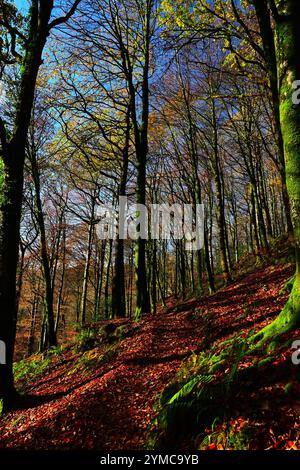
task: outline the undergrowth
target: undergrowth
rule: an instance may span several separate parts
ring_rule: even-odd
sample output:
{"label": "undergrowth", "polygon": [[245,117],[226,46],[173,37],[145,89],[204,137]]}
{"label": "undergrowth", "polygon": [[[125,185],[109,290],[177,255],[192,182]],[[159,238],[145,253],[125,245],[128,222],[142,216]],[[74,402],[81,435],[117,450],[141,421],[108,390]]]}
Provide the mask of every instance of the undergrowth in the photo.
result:
{"label": "undergrowth", "polygon": [[93,349],[101,344],[113,344],[122,340],[123,339],[132,335],[136,329],[136,327],[134,327],[130,324],[123,324],[118,326],[113,323],[109,323],[104,326],[100,328],[88,326],[81,329],[78,333],[76,339],[76,344],[75,348],[77,352],[85,352],[89,351]]}
{"label": "undergrowth", "polygon": [[233,390],[236,384],[236,377],[240,361],[246,354],[248,347],[246,334],[239,334],[220,344],[215,344],[210,351],[204,351],[197,355],[193,354],[180,370],[174,382],[170,383],[160,396],[156,407],[158,414],[152,428],[148,444],[153,448],[159,448],[170,442],[176,447],[187,435],[194,435],[216,420],[222,420],[226,415]]}
{"label": "undergrowth", "polygon": [[44,372],[50,365],[53,360],[54,355],[59,358],[62,352],[62,348],[56,347],[58,348],[52,348],[45,353],[38,353],[31,356],[15,363],[14,364],[14,377],[16,382],[21,383],[25,385],[40,375],[42,375]]}
{"label": "undergrowth", "polygon": [[199,450],[249,450],[250,442],[254,432],[248,421],[241,418],[233,419],[228,422],[222,421],[215,419],[210,429],[206,429],[207,434],[200,441],[198,446]]}
{"label": "undergrowth", "polygon": [[99,347],[85,352],[81,355],[75,363],[73,367],[69,370],[68,375],[71,375],[83,370],[88,373],[92,370],[94,370],[98,367],[109,362],[112,358],[118,351],[118,345],[114,345],[110,346],[107,346],[103,352],[99,352]]}

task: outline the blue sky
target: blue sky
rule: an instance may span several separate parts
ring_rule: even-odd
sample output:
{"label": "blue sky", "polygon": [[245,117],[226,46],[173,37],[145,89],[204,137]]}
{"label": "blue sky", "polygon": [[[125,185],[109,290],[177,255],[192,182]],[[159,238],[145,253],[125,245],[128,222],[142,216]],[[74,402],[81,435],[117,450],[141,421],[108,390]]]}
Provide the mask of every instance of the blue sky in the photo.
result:
{"label": "blue sky", "polygon": [[26,0],[14,0],[14,2],[13,2],[17,7],[19,9],[23,9],[27,7],[28,5],[28,1]]}
{"label": "blue sky", "polygon": [[23,6],[27,6],[26,5],[28,2],[25,0],[15,0],[14,2],[15,4],[18,8]]}

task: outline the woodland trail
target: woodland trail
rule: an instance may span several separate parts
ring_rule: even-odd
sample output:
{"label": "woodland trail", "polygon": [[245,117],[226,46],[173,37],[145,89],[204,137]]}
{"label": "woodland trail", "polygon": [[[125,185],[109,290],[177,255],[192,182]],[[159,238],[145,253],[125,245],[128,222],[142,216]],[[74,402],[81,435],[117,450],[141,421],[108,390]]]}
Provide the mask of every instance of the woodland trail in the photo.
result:
{"label": "woodland trail", "polygon": [[[286,295],[278,296],[279,290],[292,272],[292,266],[279,265],[275,268],[262,269],[245,277],[212,296],[200,301],[193,299],[176,305],[170,300],[168,306],[168,312],[144,319],[138,324],[117,320],[116,325],[126,323],[132,327],[130,335],[121,341],[108,360],[88,368],[77,365],[81,355],[67,348],[39,378],[31,382],[25,390],[28,395],[27,405],[2,417],[0,421],[0,447],[19,449],[63,449],[132,450],[145,448],[149,428],[155,415],[153,406],[162,390],[176,375],[183,362],[191,353],[203,350],[214,341],[227,337],[236,331],[258,328],[271,321],[285,303]],[[101,354],[101,347],[89,351],[91,363]]]}

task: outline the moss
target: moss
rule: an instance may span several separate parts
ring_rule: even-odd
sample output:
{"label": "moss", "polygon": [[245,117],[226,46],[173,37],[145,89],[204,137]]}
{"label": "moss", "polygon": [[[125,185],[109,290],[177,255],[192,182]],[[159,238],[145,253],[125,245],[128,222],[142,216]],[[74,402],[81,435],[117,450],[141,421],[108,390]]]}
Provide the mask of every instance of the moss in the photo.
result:
{"label": "moss", "polygon": [[276,347],[276,341],[279,336],[295,328],[300,322],[300,279],[298,275],[294,281],[292,289],[288,300],[283,309],[273,322],[254,335],[249,339],[250,349],[256,349],[260,347],[268,341],[272,349]]}
{"label": "moss", "polygon": [[118,350],[118,345],[108,346],[104,351],[100,351],[99,348],[96,348],[85,352],[78,358],[73,367],[69,370],[67,375],[72,375],[77,373],[80,371],[85,371],[86,374],[90,374],[90,372],[95,370],[102,365],[107,363],[117,354]]}
{"label": "moss", "polygon": [[117,340],[121,340],[132,335],[133,331],[130,325],[124,324],[125,325],[120,325],[120,326],[116,328],[115,335],[115,336]]}
{"label": "moss", "polygon": [[294,283],[295,277],[295,275],[293,275],[285,284],[281,290],[279,294],[282,295],[286,293],[287,292],[291,292]]}
{"label": "moss", "polygon": [[99,333],[98,329],[90,328],[83,328],[78,334],[76,338],[76,351],[79,352],[84,352],[92,349],[98,344],[100,340],[99,337]]}
{"label": "moss", "polygon": [[44,373],[49,366],[51,361],[50,357],[47,355],[46,357],[41,354],[37,354],[28,358],[20,361],[14,364],[14,376],[16,382],[20,382],[21,386],[25,386],[33,379]]}
{"label": "moss", "polygon": [[292,393],[293,389],[293,384],[294,383],[290,382],[286,384],[284,388],[284,394],[286,395],[290,395]]}
{"label": "moss", "polygon": [[274,360],[274,357],[273,356],[269,356],[267,357],[266,357],[261,360],[257,363],[257,367],[259,368],[264,366],[270,363]]}

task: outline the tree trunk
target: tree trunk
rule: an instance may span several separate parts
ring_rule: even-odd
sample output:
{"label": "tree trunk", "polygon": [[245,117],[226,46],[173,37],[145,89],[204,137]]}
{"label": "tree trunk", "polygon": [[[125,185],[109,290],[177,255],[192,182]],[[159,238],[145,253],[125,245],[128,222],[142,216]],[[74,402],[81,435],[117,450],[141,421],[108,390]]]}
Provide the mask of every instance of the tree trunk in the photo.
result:
{"label": "tree trunk", "polygon": [[104,295],[105,311],[105,317],[106,319],[111,318],[111,315],[109,315],[109,294],[110,274],[111,267],[112,253],[112,240],[110,239],[108,243],[108,259],[106,272],[105,289]]}
{"label": "tree trunk", "polygon": [[35,190],[35,198],[36,214],[35,214],[38,226],[40,236],[42,268],[43,270],[45,291],[44,300],[45,317],[47,321],[47,330],[48,334],[47,336],[48,344],[42,344],[43,350],[48,347],[55,347],[57,343],[54,321],[53,296],[53,288],[48,249],[47,244],[45,224],[41,198],[40,193],[40,177],[35,152],[33,151],[29,156],[31,164],[31,167]]}
{"label": "tree trunk", "polygon": [[278,70],[276,58],[276,52],[277,46],[275,46],[274,37],[268,6],[268,0],[253,0],[253,2],[258,20],[265,55],[264,58],[267,66],[270,85],[273,108],[274,123],[277,147],[278,151],[279,168],[282,186],[282,197],[284,206],[288,233],[293,234],[293,228],[290,210],[290,206],[286,182],[286,174],[283,136],[281,124],[280,109],[280,91],[278,88]]}
{"label": "tree trunk", "polygon": [[8,142],[7,135],[2,119],[1,123],[1,130],[2,158],[4,165],[4,173],[3,196],[1,200],[0,215],[1,226],[0,233],[0,307],[1,317],[0,324],[1,340],[6,344],[6,364],[0,364],[0,396],[3,400],[3,410],[8,409],[14,405],[16,394],[13,381],[13,357],[15,336],[14,327],[17,315],[16,304],[16,278],[20,233],[20,225],[23,191],[25,151],[26,142],[33,104],[37,76],[42,60],[42,53],[49,33],[48,26],[53,6],[53,1],[44,1],[39,10],[38,4],[33,6],[30,13],[29,30],[28,40],[25,57],[22,66],[22,73],[12,135]]}
{"label": "tree trunk", "polygon": [[[114,275],[112,281],[112,318],[119,318],[126,317],[126,305],[125,282],[124,257],[124,239],[120,237],[120,233],[115,243],[115,252]],[[122,172],[119,191],[119,196],[126,196],[126,190],[128,167],[130,136],[130,106],[126,116],[126,129],[125,142],[123,151]]]}
{"label": "tree trunk", "polygon": [[280,100],[280,121],[283,139],[286,171],[286,178],[291,210],[295,248],[296,270],[295,278],[292,290],[285,307],[274,321],[253,337],[255,341],[263,342],[268,338],[273,338],[299,325],[300,321],[300,106],[293,104],[292,97],[294,90],[292,85],[300,76],[300,30],[299,26],[300,4],[298,0],[290,0],[282,1],[276,0],[274,4],[278,11],[273,10],[275,25],[276,53],[278,80],[278,88]]}
{"label": "tree trunk", "polygon": [[62,248],[63,252],[62,259],[62,270],[61,274],[60,283],[57,299],[56,309],[55,328],[55,333],[57,334],[60,319],[61,309],[63,301],[63,294],[65,277],[66,267],[66,225],[64,221],[62,240]]}
{"label": "tree trunk", "polygon": [[89,279],[90,267],[91,257],[92,245],[94,229],[94,221],[95,213],[94,215],[95,207],[95,200],[93,197],[92,204],[92,209],[91,216],[89,224],[88,233],[88,240],[86,256],[83,279],[82,293],[80,307],[80,312],[81,324],[84,325],[86,321],[87,298],[88,290]]}
{"label": "tree trunk", "polygon": [[224,209],[224,205],[222,181],[218,143],[218,135],[216,113],[214,97],[211,100],[211,109],[212,131],[213,135],[212,140],[212,167],[215,185],[216,195],[216,201],[217,205],[216,210],[216,215],[219,239],[221,263],[221,268],[225,283],[229,282],[231,278],[229,268],[229,264],[227,255],[226,238],[226,226]]}

